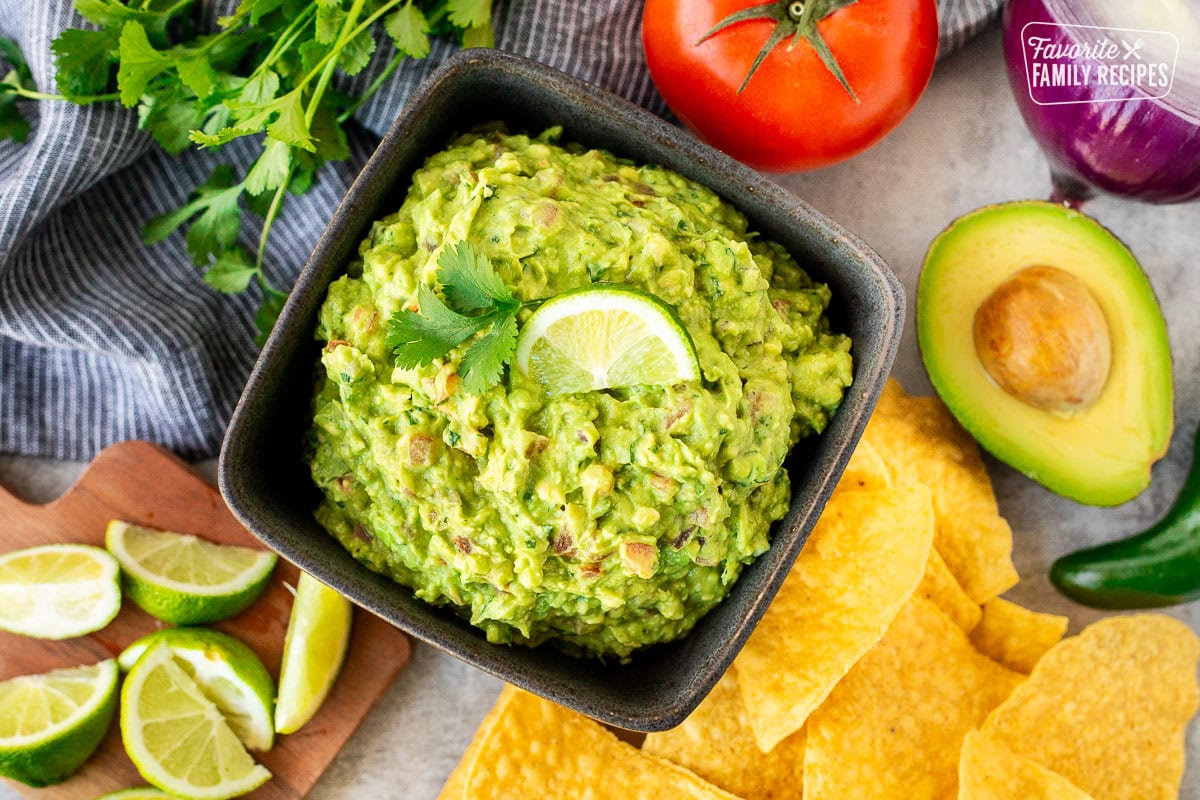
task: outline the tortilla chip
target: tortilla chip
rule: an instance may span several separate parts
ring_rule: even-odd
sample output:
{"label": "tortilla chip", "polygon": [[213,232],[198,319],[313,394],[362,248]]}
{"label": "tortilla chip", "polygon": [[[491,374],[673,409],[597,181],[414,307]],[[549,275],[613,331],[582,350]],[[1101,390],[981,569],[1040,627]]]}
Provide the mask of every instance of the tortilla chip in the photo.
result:
{"label": "tortilla chip", "polygon": [[933,516],[929,491],[923,486],[913,484],[897,489],[845,492],[833,495],[776,597],[735,662],[742,697],[757,744],[765,753],[802,727],[808,717],[859,658],[877,642],[918,585],[928,561],[933,533]]}
{"label": "tortilla chip", "polygon": [[959,800],[1093,800],[1091,796],[1061,776],[1028,759],[1012,753],[985,734],[975,731],[965,737],[959,767]]}
{"label": "tortilla chip", "polygon": [[465,800],[467,780],[470,768],[486,733],[494,723],[509,695],[517,690],[506,683],[496,702],[477,728],[473,739],[461,757],[459,762],[451,773],[436,800]]}
{"label": "tortilla chip", "polygon": [[1069,625],[1069,618],[1061,616],[1035,612],[1001,598],[995,598],[984,604],[981,623],[971,633],[971,640],[979,651],[1014,670],[1027,674],[1031,672],[1039,659],[1063,638]]}
{"label": "tortilla chip", "polygon": [[870,442],[860,440],[835,490],[835,491],[868,490],[885,489],[892,485],[892,480],[887,466],[877,450]]}
{"label": "tortilla chip", "polygon": [[989,716],[983,728],[998,744],[1057,773],[1098,800],[1153,800],[1177,797],[1184,768],[1184,732],[1200,701],[1196,672],[1200,642],[1187,625],[1164,615],[1136,615],[1105,619],[1086,628],[1080,635],[1062,641],[1039,659],[1028,680]]}
{"label": "tortilla chip", "polygon": [[525,692],[516,690],[501,695],[491,724],[481,728],[482,739],[467,776],[464,800],[615,800],[681,798],[696,800],[738,800],[733,796],[713,786],[687,770],[622,742],[597,722]]}
{"label": "tortilla chip", "polygon": [[910,475],[931,488],[937,523],[934,545],[963,588],[976,603],[983,603],[1014,586],[1019,578],[1011,560],[1012,531],[999,512],[991,483],[977,445],[937,398],[907,396],[897,382],[890,381],[863,438],[877,449],[896,479]]}
{"label": "tortilla chip", "polygon": [[924,576],[916,591],[916,595],[933,602],[953,621],[965,632],[970,633],[980,622],[984,611],[970,598],[959,584],[937,551],[932,550]]}
{"label": "tortilla chip", "polygon": [[766,755],[758,748],[748,722],[735,670],[729,670],[695,711],[678,727],[669,731],[647,735],[642,749],[693,771],[702,778],[746,800],[778,800],[798,798],[802,792],[805,738],[803,728],[784,740]]}
{"label": "tortilla chip", "polygon": [[952,799],[957,785],[960,748],[965,735],[982,723],[987,714],[1007,697],[1024,678],[976,652],[963,631],[931,602],[915,596],[900,612],[881,641],[856,664],[808,720],[804,782],[805,800],[897,800]]}

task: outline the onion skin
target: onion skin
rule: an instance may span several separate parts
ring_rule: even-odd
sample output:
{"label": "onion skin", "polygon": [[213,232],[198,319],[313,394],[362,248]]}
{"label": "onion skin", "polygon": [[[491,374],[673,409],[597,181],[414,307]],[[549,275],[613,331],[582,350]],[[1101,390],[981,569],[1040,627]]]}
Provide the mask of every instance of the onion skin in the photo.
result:
{"label": "onion skin", "polygon": [[[1038,106],[1029,95],[1021,37],[1023,27],[1031,22],[1067,23],[1053,15],[1053,0],[1009,0],[1004,11],[1004,50],[1010,83],[1021,114],[1050,162],[1057,186],[1073,196],[1062,199],[1081,201],[1090,196],[1089,188],[1160,205],[1200,199],[1200,121],[1159,101],[1145,98],[1137,88],[1120,86],[1088,86],[1056,89],[1063,98],[1081,101],[1122,98],[1118,101],[1098,103],[1089,102]],[[1187,92],[1200,95],[1200,86],[1187,85],[1178,74],[1170,93]],[[1084,5],[1105,0],[1074,0]]]}

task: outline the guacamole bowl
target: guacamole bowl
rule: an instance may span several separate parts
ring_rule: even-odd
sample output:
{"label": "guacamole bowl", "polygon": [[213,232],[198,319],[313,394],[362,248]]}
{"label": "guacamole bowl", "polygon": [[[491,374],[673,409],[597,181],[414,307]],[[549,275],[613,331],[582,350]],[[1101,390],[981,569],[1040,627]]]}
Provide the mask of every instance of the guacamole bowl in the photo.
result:
{"label": "guacamole bowl", "polygon": [[[494,51],[469,50],[447,61],[423,86],[387,134],[337,210],[304,269],[236,407],[222,450],[218,477],[226,501],[245,526],[275,551],[354,601],[420,639],[502,679],[617,727],[643,731],[665,730],[680,723],[728,668],[783,580],[845,466],[879,394],[895,354],[903,319],[903,294],[891,272],[866,245],[769,180],[693,139],[688,133],[607,92],[530,61]],[[427,157],[443,149],[455,135],[498,119],[512,131],[533,133],[562,125],[564,140],[607,151],[638,163],[659,165],[711,189],[746,216],[754,230],[783,246],[815,280],[827,284],[833,295],[827,312],[833,328],[853,339],[854,381],[823,433],[796,444],[785,463],[793,488],[787,515],[771,527],[771,547],[745,568],[726,598],[679,640],[638,650],[628,662],[571,656],[547,644],[534,648],[494,644],[451,607],[429,605],[405,587],[357,562],[313,517],[320,498],[305,459],[306,432],[312,423],[312,386],[322,349],[313,332],[331,284],[345,274],[374,222],[400,207],[413,175]]]}

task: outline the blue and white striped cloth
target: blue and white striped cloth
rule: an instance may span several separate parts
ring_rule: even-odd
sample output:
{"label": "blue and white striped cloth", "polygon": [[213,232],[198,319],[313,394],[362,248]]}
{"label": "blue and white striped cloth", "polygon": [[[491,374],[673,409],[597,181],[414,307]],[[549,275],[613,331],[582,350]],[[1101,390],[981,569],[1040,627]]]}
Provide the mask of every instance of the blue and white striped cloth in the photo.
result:
{"label": "blue and white striped cloth", "polygon": [[[151,248],[141,244],[140,229],[147,219],[179,205],[221,158],[245,167],[254,156],[254,142],[233,143],[216,155],[195,151],[169,158],[136,128],[136,114],[113,103],[82,107],[53,101],[23,105],[35,128],[25,145],[0,141],[0,451],[85,460],[113,441],[134,438],[156,441],[190,458],[213,455],[256,353],[252,323],[257,297],[219,295],[202,283],[178,233]],[[665,109],[645,70],[640,42],[641,3],[635,0],[496,0],[494,15],[497,46],[538,60],[598,84],[660,113]],[[426,61],[406,63],[358,114],[350,160],[327,167],[309,194],[289,198],[270,238],[266,261],[272,283],[289,287],[350,182],[414,88],[453,48],[438,41]],[[49,44],[64,28],[84,26],[67,0],[0,0],[0,34],[19,41],[40,91],[55,91],[54,71]],[[943,54],[953,50],[987,23],[1002,0],[940,0]],[[354,80],[360,90],[392,55],[389,46],[379,48],[370,67]],[[257,241],[257,229],[243,231],[247,244]]]}

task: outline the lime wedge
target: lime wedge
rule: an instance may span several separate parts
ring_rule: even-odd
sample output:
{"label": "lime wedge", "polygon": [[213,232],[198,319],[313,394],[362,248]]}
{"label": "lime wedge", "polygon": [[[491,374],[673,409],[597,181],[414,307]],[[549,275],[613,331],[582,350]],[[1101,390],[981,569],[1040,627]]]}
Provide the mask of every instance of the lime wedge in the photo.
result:
{"label": "lime wedge", "polygon": [[523,327],[517,345],[515,360],[521,372],[542,384],[553,395],[641,385],[671,385],[699,378],[699,365],[693,340],[674,309],[657,297],[629,286],[613,284],[595,284],[563,293],[540,306]]}
{"label": "lime wedge", "polygon": [[267,769],[255,763],[219,711],[180,666],[169,647],[160,643],[148,648],[128,674],[121,692],[120,725],[126,752],[144,779],[168,794],[196,800],[225,800],[252,791],[272,776]]}
{"label": "lime wedge", "polygon": [[236,638],[215,630],[200,628],[167,628],[145,636],[131,644],[118,657],[118,663],[123,670],[129,671],[148,648],[160,643],[170,648],[178,664],[196,683],[203,694],[216,705],[233,731],[249,750],[270,751],[274,741],[273,710],[275,686],[266,668],[252,650]]}
{"label": "lime wedge", "polygon": [[250,548],[215,544],[191,535],[145,528],[114,520],[107,527],[106,547],[119,560],[126,594],[151,615],[177,625],[190,625],[217,622],[236,615],[251,605],[265,589],[277,559],[273,553]]}
{"label": "lime wedge", "polygon": [[173,796],[152,787],[135,787],[116,791],[106,794],[95,800],[177,800]]}
{"label": "lime wedge", "polygon": [[116,662],[110,659],[91,666],[56,670],[45,674],[18,677],[0,683],[0,775],[37,787],[59,783],[75,772],[96,749],[110,726],[116,707],[118,671]]}
{"label": "lime wedge", "polygon": [[64,639],[85,635],[101,629],[114,619],[120,609],[120,594],[117,563],[110,554],[97,547],[65,544],[40,546],[7,553],[0,557],[0,630],[43,639]]}
{"label": "lime wedge", "polygon": [[275,731],[284,734],[296,732],[312,718],[330,691],[340,670],[349,644],[353,607],[350,602],[306,573],[301,572],[285,639],[278,698],[275,714]]}

